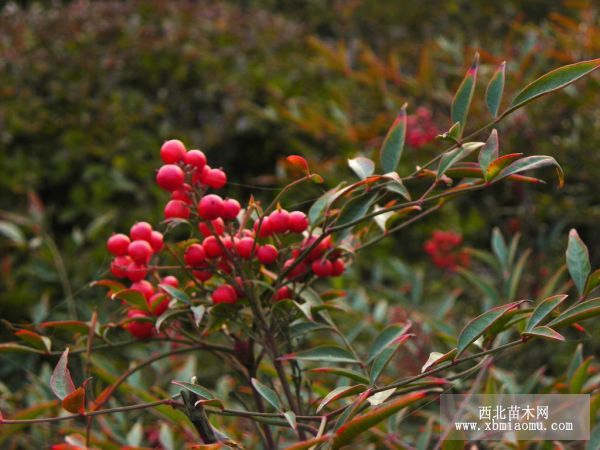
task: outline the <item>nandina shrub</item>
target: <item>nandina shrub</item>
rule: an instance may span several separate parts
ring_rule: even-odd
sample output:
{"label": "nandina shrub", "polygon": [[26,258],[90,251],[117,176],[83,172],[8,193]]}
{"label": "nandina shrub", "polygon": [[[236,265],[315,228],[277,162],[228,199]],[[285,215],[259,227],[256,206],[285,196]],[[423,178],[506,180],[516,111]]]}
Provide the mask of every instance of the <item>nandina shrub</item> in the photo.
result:
{"label": "nandina shrub", "polygon": [[[1,350],[60,356],[50,378],[50,388],[58,400],[35,410],[33,414],[61,407],[71,414],[52,417],[32,417],[31,409],[0,419],[8,437],[18,427],[75,420],[81,424],[65,430],[65,444],[53,434],[54,448],[137,448],[148,446],[206,448],[362,448],[366,445],[424,448],[444,439],[434,415],[405,418],[400,431],[391,418],[399,411],[422,411],[443,392],[479,388],[468,376],[477,371],[491,373],[488,386],[496,390],[502,371],[489,369],[498,353],[532,342],[565,340],[573,333],[586,333],[580,322],[600,314],[600,299],[590,297],[600,283],[599,271],[592,272],[587,248],[574,229],[569,234],[566,258],[571,281],[562,286],[551,282],[536,300],[513,298],[525,263],[517,254],[516,239],[509,244],[495,231],[492,242],[495,257],[461,248],[462,237],[449,231],[437,231],[424,246],[435,265],[449,273],[462,272],[489,294],[482,313],[469,320],[461,317],[459,329],[445,327],[447,337],[426,350],[430,355],[406,364],[417,373],[406,374],[399,367],[401,359],[427,346],[422,339],[431,325],[409,310],[391,311],[386,321],[368,301],[361,303],[342,289],[328,289],[369,247],[442,208],[451,199],[503,181],[538,184],[542,180],[522,173],[545,166],[556,167],[562,185],[562,169],[552,157],[500,152],[498,133],[494,128],[485,142],[469,141],[532,100],[570,84],[600,66],[600,60],[582,62],[552,71],[525,87],[501,114],[500,107],[504,82],[504,65],[500,66],[488,84],[485,100],[493,121],[465,137],[465,125],[477,78],[478,56],[454,97],[451,114],[454,125],[437,138],[451,147],[406,175],[396,172],[410,124],[404,107],[383,142],[378,163],[360,155],[347,161],[358,180],[327,189],[305,212],[286,206],[286,193],[307,183],[324,183],[304,158],[294,155],[287,158],[300,177],[283,188],[268,205],[249,199],[227,198],[227,171],[212,167],[203,152],[174,139],[162,144],[156,183],[170,195],[164,206],[165,223],[159,225],[140,220],[127,230],[117,230],[106,242],[113,277],[94,282],[107,289],[112,312],[108,318],[94,313],[89,322],[63,321],[13,327],[21,342],[2,343]],[[551,392],[597,392],[597,379],[590,377],[596,369],[578,347],[564,379],[550,384]],[[129,383],[147,367],[164,360],[174,361],[193,353],[207,354],[198,370],[169,370],[144,388]],[[107,368],[119,348],[144,342],[149,350],[162,343],[161,353],[152,352],[117,375]],[[161,425],[127,425],[126,437],[114,431],[119,426],[112,414],[153,408],[162,419]],[[508,289],[499,295],[481,278],[469,272],[471,255],[498,267]],[[46,329],[63,333],[66,350],[54,350]],[[209,366],[221,376],[215,386],[203,386]],[[69,352],[85,355],[82,368],[69,357]],[[115,403],[117,397],[138,402],[122,405]],[[96,356],[102,349],[112,351],[106,358]],[[477,162],[463,161],[477,151]],[[420,435],[414,427],[425,426],[426,433]],[[92,372],[100,378],[83,378]],[[68,367],[78,369],[74,378]]]}

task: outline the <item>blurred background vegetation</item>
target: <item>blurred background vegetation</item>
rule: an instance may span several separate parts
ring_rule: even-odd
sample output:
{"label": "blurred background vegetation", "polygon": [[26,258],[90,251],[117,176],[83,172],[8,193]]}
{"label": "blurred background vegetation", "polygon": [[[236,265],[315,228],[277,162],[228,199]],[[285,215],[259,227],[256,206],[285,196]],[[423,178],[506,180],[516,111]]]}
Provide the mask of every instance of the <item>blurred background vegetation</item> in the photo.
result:
{"label": "blurred background vegetation", "polygon": [[[103,243],[112,232],[127,230],[135,220],[161,221],[164,196],[155,185],[153,174],[159,164],[158,150],[164,139],[177,138],[206,152],[212,166],[223,166],[230,176],[229,194],[267,198],[289,178],[282,157],[296,153],[309,158],[315,171],[325,176],[329,187],[351,175],[345,160],[358,152],[373,157],[401,105],[408,101],[410,114],[420,107],[428,108],[440,133],[448,129],[451,98],[476,50],[481,53],[480,84],[475,96],[480,100],[487,81],[500,62],[507,60],[506,99],[536,77],[557,66],[600,56],[599,4],[591,0],[545,0],[492,2],[481,0],[411,2],[251,0],[198,2],[152,0],[142,1],[4,2],[0,15],[0,201],[0,316],[12,320],[42,320],[66,315],[67,298],[74,298],[83,319],[104,293],[86,286],[106,272],[108,261]],[[367,286],[401,306],[417,301],[423,293],[413,291],[424,279],[429,260],[421,248],[434,229],[451,229],[464,234],[466,245],[487,248],[493,226],[499,226],[507,238],[522,232],[521,247],[533,249],[520,294],[535,292],[540,278],[562,266],[567,230],[575,226],[590,249],[597,267],[600,245],[597,225],[600,221],[600,108],[599,76],[594,75],[515,114],[499,126],[503,153],[550,154],[566,168],[566,187],[558,191],[554,182],[544,186],[502,184],[453,203],[422,225],[392,239],[373,250],[377,262],[394,256],[396,270],[387,279],[378,263],[354,267],[346,286]],[[407,148],[401,168],[406,172],[443,150],[438,141],[419,148]],[[475,100],[469,125],[472,130],[488,121],[482,101]],[[461,284],[441,271],[426,274],[434,283],[429,289]],[[289,204],[303,205],[321,192],[316,188],[290,196]],[[400,261],[410,259],[413,269],[407,270]],[[466,291],[467,298],[478,299],[478,293]],[[402,286],[388,284],[407,278]]]}

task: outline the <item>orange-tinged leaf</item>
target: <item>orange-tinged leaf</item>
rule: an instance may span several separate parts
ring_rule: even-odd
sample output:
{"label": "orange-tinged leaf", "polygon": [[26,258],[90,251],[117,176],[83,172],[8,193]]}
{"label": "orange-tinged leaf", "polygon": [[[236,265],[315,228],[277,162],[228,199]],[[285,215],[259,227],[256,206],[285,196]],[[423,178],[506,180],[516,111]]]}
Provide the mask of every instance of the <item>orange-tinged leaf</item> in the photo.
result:
{"label": "orange-tinged leaf", "polygon": [[353,386],[340,386],[336,388],[327,394],[320,403],[317,408],[316,412],[318,413],[326,406],[330,403],[336,400],[355,394],[365,391],[367,387],[364,385],[355,385]]}
{"label": "orange-tinged leaf", "polygon": [[513,153],[511,154],[507,154],[500,157],[491,162],[487,169],[485,176],[486,181],[490,181],[494,179],[500,172],[504,168],[514,161],[518,159],[523,156],[523,153]]}
{"label": "orange-tinged leaf", "polygon": [[40,335],[32,331],[23,329],[16,332],[15,335],[32,346],[33,347],[43,350],[48,351],[50,350],[50,342],[49,338]]}
{"label": "orange-tinged leaf", "polygon": [[84,414],[85,410],[85,387],[80,387],[65,397],[62,401],[62,405],[64,409],[72,413]]}
{"label": "orange-tinged leaf", "polygon": [[333,436],[328,434],[323,436],[314,438],[299,442],[285,448],[285,450],[308,450],[312,448],[316,445],[330,441]]}

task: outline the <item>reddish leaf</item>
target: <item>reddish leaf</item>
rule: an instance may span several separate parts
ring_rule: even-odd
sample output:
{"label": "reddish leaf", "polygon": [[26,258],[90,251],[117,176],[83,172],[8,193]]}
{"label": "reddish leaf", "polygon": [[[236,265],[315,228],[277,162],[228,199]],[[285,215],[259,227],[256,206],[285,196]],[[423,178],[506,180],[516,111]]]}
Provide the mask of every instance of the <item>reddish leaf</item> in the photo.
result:
{"label": "reddish leaf", "polygon": [[39,335],[39,334],[29,330],[19,330],[14,334],[21,339],[29,344],[33,347],[43,350],[48,351],[50,350],[50,341],[47,337]]}
{"label": "reddish leaf", "polygon": [[523,156],[523,153],[513,153],[511,154],[507,154],[495,159],[488,167],[485,176],[486,181],[491,181],[499,174],[501,170],[508,166],[509,164]]}
{"label": "reddish leaf", "polygon": [[285,448],[285,450],[308,450],[321,443],[327,442],[331,439],[332,435],[325,435],[323,436],[314,438],[296,443],[292,445]]}
{"label": "reddish leaf", "polygon": [[63,353],[56,366],[51,377],[50,382],[51,389],[58,398],[62,400],[74,391],[75,391],[75,387],[71,377],[70,372],[67,366],[68,362],[68,357],[69,347]]}
{"label": "reddish leaf", "polygon": [[72,413],[84,414],[85,410],[85,387],[80,387],[68,395],[62,400],[62,404],[63,408]]}
{"label": "reddish leaf", "polygon": [[88,333],[89,327],[85,322],[77,321],[54,321],[50,322],[44,322],[38,325],[42,328],[49,328],[58,329],[71,332],[82,333]]}

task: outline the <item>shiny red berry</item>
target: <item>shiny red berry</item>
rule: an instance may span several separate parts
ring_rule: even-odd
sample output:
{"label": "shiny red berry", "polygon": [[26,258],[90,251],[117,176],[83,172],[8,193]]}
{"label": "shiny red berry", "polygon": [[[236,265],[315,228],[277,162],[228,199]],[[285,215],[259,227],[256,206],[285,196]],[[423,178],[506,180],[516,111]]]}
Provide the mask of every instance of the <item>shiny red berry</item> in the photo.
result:
{"label": "shiny red berry", "polygon": [[272,228],[270,224],[269,217],[264,217],[262,221],[258,220],[254,223],[254,230],[258,235],[261,238],[272,236],[273,232]]}
{"label": "shiny red berry", "polygon": [[332,271],[332,264],[329,260],[325,259],[320,259],[313,262],[311,266],[313,272],[319,277],[327,277],[331,275]]}
{"label": "shiny red berry", "polygon": [[150,244],[154,252],[159,252],[162,250],[164,243],[164,239],[163,234],[157,231],[153,231],[151,239]]}
{"label": "shiny red berry", "polygon": [[127,254],[128,245],[131,242],[129,237],[124,234],[118,233],[120,234],[113,234],[107,241],[107,248],[109,252],[115,256],[123,256]]}
{"label": "shiny red berry", "polygon": [[332,267],[331,276],[336,277],[342,275],[345,270],[345,264],[343,260],[339,258],[332,260]]}
{"label": "shiny red berry", "polygon": [[127,323],[124,327],[131,335],[138,339],[143,340],[153,337],[155,333],[154,326],[151,322],[143,321],[137,321],[134,319],[144,318],[150,315],[144,311],[138,310],[130,310],[127,314],[128,318],[133,320]]}
{"label": "shiny red berry", "polygon": [[184,159],[186,164],[188,164],[194,167],[198,170],[202,170],[206,164],[207,160],[205,155],[202,151],[193,149],[187,152]]}
{"label": "shiny red berry", "polygon": [[287,299],[291,299],[292,297],[292,290],[287,286],[283,286],[277,290],[275,297],[277,301],[281,301]]}
{"label": "shiny red berry", "polygon": [[132,262],[126,269],[128,279],[133,282],[142,280],[142,279],[146,278],[148,271],[146,265],[139,264]]}
{"label": "shiny red berry", "polygon": [[198,227],[199,231],[204,237],[209,236],[215,234],[220,235],[224,233],[225,229],[225,224],[221,218],[218,218],[210,221],[210,225],[206,222],[199,222]]}
{"label": "shiny red berry", "polygon": [[164,209],[164,213],[165,219],[171,219],[175,218],[184,219],[188,219],[190,215],[190,209],[186,203],[180,200],[170,200],[166,205]]}
{"label": "shiny red berry", "polygon": [[203,240],[202,245],[207,257],[212,258],[220,257],[223,253],[223,249],[221,245],[218,241],[217,237],[211,235],[207,237]]}
{"label": "shiny red berry", "polygon": [[222,218],[228,220],[232,220],[236,219],[241,209],[241,205],[237,200],[233,199],[225,199],[223,203],[223,211]]}
{"label": "shiny red berry", "polygon": [[148,306],[155,316],[159,316],[165,312],[168,308],[169,303],[170,299],[167,295],[161,292],[159,292],[152,295],[148,300]]}
{"label": "shiny red berry", "polygon": [[272,245],[268,244],[260,247],[257,251],[257,258],[262,264],[267,265],[273,264],[277,260],[278,254],[278,250]]}
{"label": "shiny red berry", "polygon": [[[212,271],[208,269],[203,269],[205,270],[195,270],[193,271],[193,275],[195,276],[198,281],[203,282],[208,280],[213,276]],[[202,266],[209,267],[205,264],[200,265]]]}
{"label": "shiny red berry", "polygon": [[174,276],[168,275],[170,276],[166,276],[161,280],[161,284],[163,284],[171,286],[175,288],[178,288],[179,286],[179,280]]}
{"label": "shiny red berry", "polygon": [[153,252],[153,250],[149,242],[144,240],[134,240],[129,244],[128,249],[128,254],[134,262],[141,264],[146,264],[149,260]]}
{"label": "shiny red berry", "polygon": [[238,298],[235,288],[228,284],[223,284],[215,289],[212,294],[212,299],[214,304],[223,303],[233,304],[237,302]]}
{"label": "shiny red berry", "polygon": [[223,201],[221,197],[214,194],[210,194],[203,197],[200,201],[198,205],[198,210],[200,217],[206,220],[212,220],[220,217],[223,213],[224,206],[223,205]]}
{"label": "shiny red berry", "polygon": [[286,210],[282,209],[272,212],[269,216],[269,224],[273,233],[284,233],[288,231],[290,226],[290,214]]}
{"label": "shiny red berry", "polygon": [[154,293],[154,288],[150,282],[146,280],[139,280],[141,281],[134,282],[129,288],[143,294],[147,301]]}
{"label": "shiny red berry", "polygon": [[185,146],[180,140],[169,140],[164,143],[161,148],[160,153],[162,161],[166,164],[173,164],[181,161],[185,158],[186,150]]}
{"label": "shiny red berry", "polygon": [[236,248],[237,253],[241,258],[245,259],[249,259],[251,258],[255,240],[249,237],[245,237],[240,239],[237,243]]}
{"label": "shiny red berry", "polygon": [[185,173],[178,165],[169,164],[161,167],[158,172],[156,176],[156,180],[158,185],[162,188],[168,191],[174,191],[180,188],[184,185],[185,181]]}
{"label": "shiny red berry", "polygon": [[130,234],[131,240],[144,240],[150,242],[152,235],[153,227],[147,222],[137,222],[132,226],[130,230]]}
{"label": "shiny red berry", "polygon": [[296,233],[301,233],[307,229],[309,224],[307,216],[303,212],[299,211],[293,211],[289,216],[290,223],[289,224],[289,231]]}
{"label": "shiny red berry", "polygon": [[224,171],[217,169],[212,169],[202,178],[205,184],[214,189],[220,189],[225,185],[227,181],[227,177]]}
{"label": "shiny red berry", "polygon": [[112,274],[116,277],[120,278],[124,278],[128,276],[127,270],[128,266],[133,263],[132,259],[127,255],[123,256],[119,256],[113,259],[111,263],[110,269]]}
{"label": "shiny red berry", "polygon": [[191,244],[186,250],[184,254],[184,260],[186,264],[192,267],[199,267],[205,261],[206,255],[205,250],[203,246],[199,244]]}
{"label": "shiny red berry", "polygon": [[[306,274],[306,265],[302,262],[294,266],[294,268],[286,275],[286,279],[296,279],[300,278]],[[295,264],[295,259],[291,258],[286,260],[283,267],[286,269]]]}

